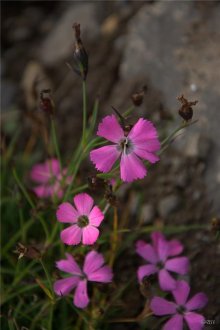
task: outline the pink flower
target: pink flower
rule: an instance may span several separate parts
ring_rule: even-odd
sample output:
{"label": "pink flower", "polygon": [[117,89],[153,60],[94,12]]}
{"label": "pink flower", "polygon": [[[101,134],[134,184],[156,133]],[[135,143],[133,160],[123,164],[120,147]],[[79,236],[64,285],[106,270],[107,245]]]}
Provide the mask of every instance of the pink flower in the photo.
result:
{"label": "pink flower", "polygon": [[175,289],[176,285],[176,280],[171,276],[169,272],[174,272],[178,274],[185,275],[188,271],[189,265],[189,261],[187,257],[183,257],[169,258],[178,255],[182,252],[183,248],[180,242],[176,240],[166,241],[164,236],[158,232],[154,232],[151,236],[153,245],[147,243],[143,241],[138,241],[136,245],[136,252],[149,263],[139,267],[137,272],[139,281],[141,281],[145,276],[149,276],[153,274],[158,274],[159,282],[160,286],[162,290],[171,290]]}
{"label": "pink flower", "polygon": [[201,309],[206,305],[208,300],[206,295],[203,293],[199,293],[195,295],[189,300],[187,301],[190,292],[190,288],[187,282],[183,281],[177,281],[176,289],[172,293],[175,300],[175,303],[160,297],[154,297],[151,302],[150,307],[154,314],[160,316],[168,315],[172,315],[169,321],[164,324],[163,330],[182,330],[184,325],[184,321],[186,322],[190,330],[200,330],[204,327],[204,323],[205,319],[202,315],[194,312],[194,310]]}
{"label": "pink flower", "polygon": [[65,244],[70,245],[76,245],[81,242],[86,245],[91,245],[95,243],[98,238],[99,234],[99,230],[97,229],[100,225],[104,217],[103,213],[101,211],[97,206],[93,206],[94,202],[92,198],[88,194],[84,193],[80,193],[74,197],[73,202],[74,200],[75,207],[67,202],[60,204],[56,214],[58,221],[65,223],[73,224],[61,232],[61,239]]}
{"label": "pink flower", "polygon": [[82,271],[74,259],[70,254],[66,253],[66,259],[58,261],[56,264],[57,268],[60,270],[70,274],[70,276],[63,279],[59,280],[54,283],[54,290],[57,295],[64,296],[68,295],[75,288],[74,300],[73,301],[74,305],[80,308],[84,308],[88,305],[89,301],[87,290],[87,282],[90,281],[95,282],[108,283],[112,281],[113,275],[111,269],[107,266],[103,266],[104,262],[103,256],[95,251],[91,251],[86,255],[84,265]]}
{"label": "pink flower", "polygon": [[150,121],[140,118],[127,135],[125,133],[114,115],[110,116],[106,116],[99,125],[97,135],[102,137],[114,143],[114,144],[102,147],[91,151],[90,156],[91,161],[93,162],[98,170],[105,173],[111,170],[116,160],[120,158],[120,167],[121,179],[126,182],[131,182],[137,179],[141,179],[145,177],[148,172],[141,159],[147,160],[151,163],[157,162],[160,158],[154,153],[160,149],[160,142],[159,142],[156,129]]}
{"label": "pink flower", "polygon": [[63,195],[63,186],[71,182],[71,176],[65,177],[67,171],[65,168],[62,173],[60,167],[58,160],[53,158],[54,159],[49,159],[42,163],[37,164],[33,166],[31,170],[30,175],[31,180],[39,184],[39,185],[33,188],[34,193],[40,198],[57,197],[60,199]]}

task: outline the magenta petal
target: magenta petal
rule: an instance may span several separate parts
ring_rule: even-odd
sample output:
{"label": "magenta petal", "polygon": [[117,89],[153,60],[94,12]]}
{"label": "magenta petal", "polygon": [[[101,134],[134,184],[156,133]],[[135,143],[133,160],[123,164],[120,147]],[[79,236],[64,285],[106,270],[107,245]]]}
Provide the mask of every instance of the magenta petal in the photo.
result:
{"label": "magenta petal", "polygon": [[67,223],[75,223],[77,220],[78,216],[79,216],[77,211],[75,209],[70,203],[66,202],[59,205],[58,209],[56,213],[57,220],[60,222]]}
{"label": "magenta petal", "polygon": [[169,251],[169,245],[167,241],[165,239],[161,238],[162,239],[159,239],[157,244],[158,244],[157,246],[159,258],[161,261],[165,261],[167,259]]}
{"label": "magenta petal", "polygon": [[45,168],[48,173],[53,176],[57,176],[60,172],[60,168],[59,161],[57,159],[53,158],[52,159],[48,159],[45,163]]}
{"label": "magenta petal", "polygon": [[139,267],[137,273],[139,281],[140,283],[146,275],[147,276],[148,276],[157,272],[157,269],[155,265],[152,265],[148,264],[150,265],[144,265]]}
{"label": "magenta petal", "polygon": [[99,234],[99,230],[95,227],[91,225],[85,226],[87,227],[82,228],[82,243],[86,245],[91,245],[95,243],[98,238]]}
{"label": "magenta petal", "polygon": [[133,127],[128,135],[128,136],[134,143],[138,143],[138,142],[150,139],[157,139],[157,131],[153,124],[149,121],[142,118],[141,117]]}
{"label": "magenta petal", "polygon": [[112,281],[113,274],[111,268],[107,266],[105,266],[103,267],[98,269],[92,273],[91,272],[88,276],[88,280],[98,282],[108,283]]}
{"label": "magenta petal", "polygon": [[186,307],[188,311],[189,309],[189,311],[203,308],[206,304],[207,304],[208,300],[207,296],[203,293],[199,293],[195,295],[186,303],[185,307]]}
{"label": "magenta petal", "polygon": [[151,235],[151,239],[153,243],[153,246],[158,253],[158,244],[159,240],[163,240],[161,239],[165,240],[165,239],[164,235],[160,232],[153,232]]}
{"label": "magenta petal", "polygon": [[164,269],[163,269],[159,271],[159,282],[161,289],[167,291],[171,291],[175,289],[176,287],[176,281],[169,273],[169,272]]}
{"label": "magenta petal", "polygon": [[163,326],[162,330],[182,330],[183,328],[183,317],[184,316],[176,314],[178,315],[173,316],[169,321],[165,323],[164,328]]}
{"label": "magenta petal", "polygon": [[137,148],[135,145],[134,152],[138,157],[145,159],[144,160],[150,161],[149,162],[154,164],[155,163],[158,161],[159,161],[160,158],[156,155],[151,152],[147,151],[143,149]]}
{"label": "magenta petal", "polygon": [[184,318],[188,325],[190,330],[200,330],[204,328],[205,320],[205,319],[202,315],[192,312],[187,312],[189,313],[185,313]]}
{"label": "magenta petal", "polygon": [[104,259],[101,253],[99,253],[95,251],[91,251],[86,255],[83,269],[84,273],[88,276],[92,273],[96,271],[97,269],[101,268],[104,263]]}
{"label": "magenta petal", "polygon": [[177,257],[179,258],[175,258],[167,260],[165,264],[165,268],[170,271],[176,272],[177,273],[183,275],[187,273],[189,269],[189,259],[186,257]]}
{"label": "magenta petal", "polygon": [[66,253],[66,258],[68,259],[63,259],[59,261],[56,262],[56,266],[59,270],[76,275],[82,275],[81,269],[80,269],[78,265],[74,259],[70,254]]}
{"label": "magenta petal", "polygon": [[79,244],[81,240],[82,231],[81,227],[80,229],[77,225],[73,225],[65,229],[61,232],[61,239],[65,244],[70,245],[75,245]]}
{"label": "magenta petal", "polygon": [[136,252],[143,258],[147,261],[153,264],[157,263],[158,261],[158,257],[152,245],[144,243],[145,244],[140,243],[140,241],[138,241],[136,245]]}
{"label": "magenta petal", "polygon": [[169,244],[169,256],[175,256],[180,254],[181,252],[182,254],[183,249],[183,245],[177,240],[173,239],[175,240],[172,240],[168,242]]}
{"label": "magenta petal", "polygon": [[37,164],[33,166],[31,170],[30,175],[31,180],[36,182],[39,183],[47,183],[50,177],[50,173],[48,173],[45,169],[45,164]]}
{"label": "magenta petal", "polygon": [[115,145],[108,145],[110,146],[105,146],[91,151],[90,153],[90,157],[91,161],[95,164],[96,169],[97,169],[102,172],[107,172],[111,170],[114,164],[119,157],[120,156],[120,152],[117,150],[117,146]]}
{"label": "magenta petal", "polygon": [[177,281],[176,283],[176,287],[172,292],[173,295],[177,304],[180,305],[185,305],[186,302],[189,295],[190,289],[189,284],[185,281],[181,280],[183,281]]}
{"label": "magenta petal", "polygon": [[100,224],[104,218],[104,215],[100,209],[96,206],[94,206],[90,213],[88,217],[89,217],[89,223],[94,226],[99,227]]}
{"label": "magenta petal", "polygon": [[78,307],[79,308],[84,308],[88,305],[89,301],[87,290],[87,280],[81,280],[78,284],[75,291],[74,298],[74,305]]}
{"label": "magenta petal", "polygon": [[123,153],[121,157],[120,168],[121,175],[121,179],[126,182],[131,182],[137,179],[141,179],[145,177],[147,172],[147,171],[142,161],[133,153],[127,154]]}
{"label": "magenta petal", "polygon": [[74,197],[74,203],[78,212],[80,215],[84,215],[88,216],[91,210],[94,203],[94,202],[91,196],[90,196],[86,193],[80,193]]}
{"label": "magenta petal", "polygon": [[154,297],[151,301],[150,306],[151,310],[152,310],[154,315],[162,316],[165,315],[171,315],[176,313],[176,304],[165,299],[160,297]]}
{"label": "magenta petal", "polygon": [[56,294],[60,296],[64,296],[69,294],[75,287],[78,283],[79,282],[79,278],[77,277],[67,277],[69,278],[60,279],[62,280],[57,280],[54,284],[53,288]]}
{"label": "magenta petal", "polygon": [[119,124],[115,116],[113,115],[109,116],[106,116],[99,125],[97,135],[103,137],[108,140],[116,143],[121,140],[124,136],[124,132],[120,125]]}
{"label": "magenta petal", "polygon": [[32,189],[34,193],[35,193],[37,197],[42,198],[46,198],[50,196],[51,196],[51,191],[50,187],[49,187],[46,185],[40,185],[36,187],[35,187]]}

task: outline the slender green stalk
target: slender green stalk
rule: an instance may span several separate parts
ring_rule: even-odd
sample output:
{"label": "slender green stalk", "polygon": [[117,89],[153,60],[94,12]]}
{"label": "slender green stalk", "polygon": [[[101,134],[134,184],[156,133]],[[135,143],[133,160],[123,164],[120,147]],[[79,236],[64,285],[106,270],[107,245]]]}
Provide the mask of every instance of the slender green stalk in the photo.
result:
{"label": "slender green stalk", "polygon": [[45,265],[42,259],[43,258],[39,259],[39,261],[41,264],[46,276],[50,289],[51,293],[50,291],[52,298],[53,296],[53,301],[55,297],[55,295],[54,294],[52,281],[49,273],[46,266]]}
{"label": "slender green stalk", "polygon": [[84,148],[86,144],[86,130],[87,114],[87,105],[86,88],[86,82],[84,79],[82,83],[83,99],[83,123],[82,138],[82,142]]}
{"label": "slender green stalk", "polygon": [[55,121],[53,117],[51,117],[51,123],[52,137],[53,143],[55,150],[56,155],[59,161],[60,167],[62,171],[62,162],[61,158],[60,151],[58,143],[56,128]]}

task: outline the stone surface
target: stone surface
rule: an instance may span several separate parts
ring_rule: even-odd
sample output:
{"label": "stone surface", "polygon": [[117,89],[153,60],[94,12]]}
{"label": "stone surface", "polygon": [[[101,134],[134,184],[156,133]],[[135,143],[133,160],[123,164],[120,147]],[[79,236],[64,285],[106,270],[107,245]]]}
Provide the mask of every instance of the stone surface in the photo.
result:
{"label": "stone surface", "polygon": [[144,224],[148,224],[152,222],[154,218],[155,214],[155,210],[153,206],[154,205],[149,204],[145,204],[142,206],[141,215],[141,222],[142,220]]}
{"label": "stone surface", "polygon": [[176,211],[178,207],[180,204],[180,200],[178,196],[176,195],[169,195],[169,196],[162,198],[159,203],[158,207],[159,215],[163,218],[167,218],[172,212]]}
{"label": "stone surface", "polygon": [[81,24],[82,38],[86,35],[86,39],[94,40],[98,37],[99,31],[99,26],[98,22],[96,18],[96,4],[89,2],[82,3],[78,2],[72,2],[60,18],[55,27],[52,28],[47,37],[43,42],[39,52],[39,57],[44,63],[48,65],[52,65],[56,62],[66,58],[71,52],[73,48],[74,36],[72,26],[74,22],[78,22]]}
{"label": "stone surface", "polygon": [[176,97],[182,93],[190,100],[199,100],[194,112],[194,117],[200,121],[192,126],[175,141],[175,145],[180,151],[185,149],[184,144],[191,144],[190,153],[198,152],[204,159],[204,150],[195,150],[198,146],[195,133],[201,133],[212,141],[213,146],[211,154],[205,152],[209,162],[205,177],[208,189],[209,198],[214,201],[213,212],[220,213],[220,140],[219,124],[220,120],[219,102],[220,94],[220,71],[216,68],[220,68],[220,46],[219,42],[220,34],[219,26],[220,16],[220,6],[215,2],[204,2],[198,5],[194,2],[183,1],[173,2],[158,1],[151,6],[147,4],[141,8],[128,25],[128,31],[122,64],[120,70],[121,85],[125,84],[125,80],[133,79],[144,80],[148,79],[164,100],[166,108],[170,109],[178,122],[180,121],[177,114],[179,106]]}

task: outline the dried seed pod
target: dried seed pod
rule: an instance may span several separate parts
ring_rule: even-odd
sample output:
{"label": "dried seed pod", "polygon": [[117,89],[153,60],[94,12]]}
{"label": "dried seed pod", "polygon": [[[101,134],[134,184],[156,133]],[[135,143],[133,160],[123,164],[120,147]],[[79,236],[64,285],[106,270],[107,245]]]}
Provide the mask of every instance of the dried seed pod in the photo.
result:
{"label": "dried seed pod", "polygon": [[147,86],[143,86],[143,87],[140,91],[133,93],[131,97],[132,101],[135,106],[139,106],[143,103],[143,99],[145,94],[147,90]]}
{"label": "dried seed pod", "polygon": [[55,109],[54,103],[51,97],[51,93],[50,89],[45,89],[40,92],[40,104],[39,106],[40,110],[50,115],[53,115],[54,113],[54,107]]}
{"label": "dried seed pod", "polygon": [[41,254],[39,250],[36,247],[32,246],[24,246],[23,244],[19,243],[18,243],[14,252],[15,253],[19,255],[18,258],[19,259],[23,258],[21,257],[26,257],[30,259],[39,259],[41,258]]}
{"label": "dried seed pod", "polygon": [[198,103],[197,99],[196,101],[188,101],[182,94],[181,96],[177,98],[180,102],[182,105],[180,109],[178,111],[180,116],[186,121],[188,121],[192,119],[193,115],[193,110],[192,106],[194,106]]}
{"label": "dried seed pod", "polygon": [[213,232],[216,233],[220,231],[220,219],[215,217],[215,219],[214,217],[211,221],[211,227]]}
{"label": "dried seed pod", "polygon": [[114,206],[118,206],[118,201],[116,196],[113,192],[112,185],[108,182],[106,185],[105,194],[104,192],[104,197],[108,202],[110,205]]}
{"label": "dried seed pod", "polygon": [[91,190],[95,190],[104,189],[105,187],[106,181],[102,179],[97,177],[97,175],[92,175],[90,176],[89,176],[87,180],[88,180],[89,187]]}

